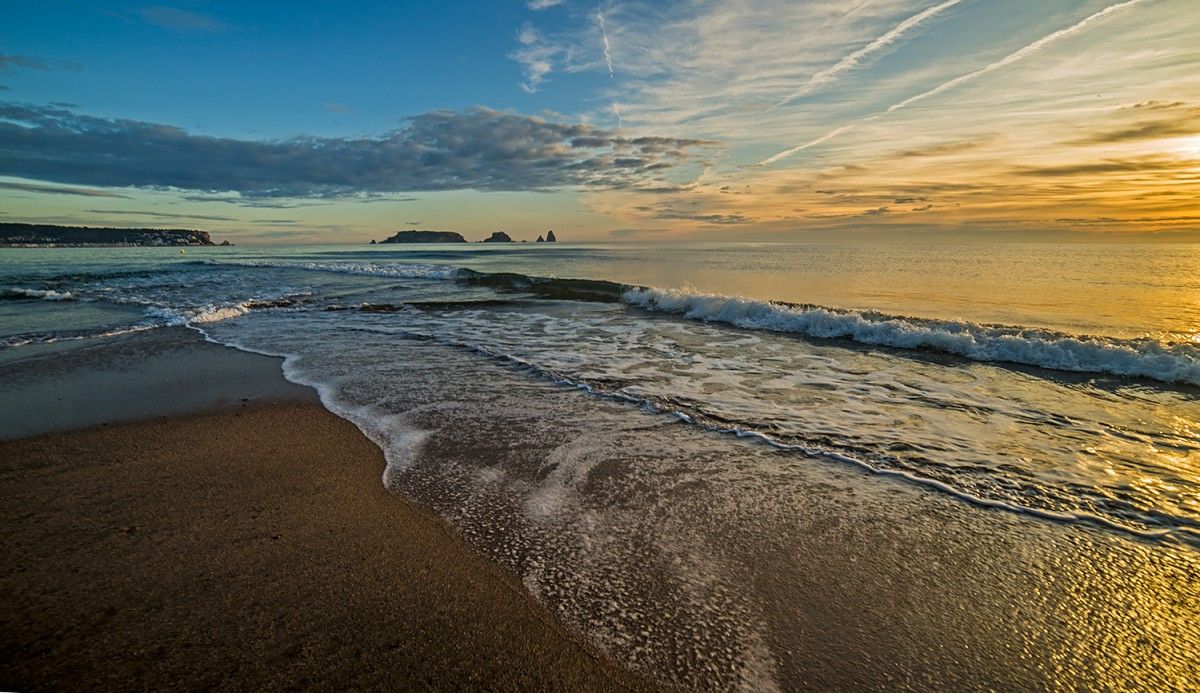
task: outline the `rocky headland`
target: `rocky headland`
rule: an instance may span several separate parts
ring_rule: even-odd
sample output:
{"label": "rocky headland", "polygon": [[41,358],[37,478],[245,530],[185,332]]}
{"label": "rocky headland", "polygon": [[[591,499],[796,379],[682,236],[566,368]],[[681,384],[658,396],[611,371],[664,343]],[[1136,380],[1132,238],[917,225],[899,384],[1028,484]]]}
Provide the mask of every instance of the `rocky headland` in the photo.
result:
{"label": "rocky headland", "polygon": [[[0,223],[0,246],[13,247],[44,247],[171,246],[215,246],[207,232],[182,229],[115,228],[101,227],[82,227],[17,223]],[[230,245],[227,240],[220,245]]]}

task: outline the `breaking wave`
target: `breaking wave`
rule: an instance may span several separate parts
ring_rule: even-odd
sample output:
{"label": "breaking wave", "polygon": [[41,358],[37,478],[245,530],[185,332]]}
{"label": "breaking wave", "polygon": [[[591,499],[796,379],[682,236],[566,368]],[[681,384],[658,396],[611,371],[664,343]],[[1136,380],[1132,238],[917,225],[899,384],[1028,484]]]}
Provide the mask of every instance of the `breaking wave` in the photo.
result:
{"label": "breaking wave", "polygon": [[545,299],[624,303],[632,307],[748,329],[797,334],[815,338],[850,340],[862,344],[938,352],[982,362],[1017,364],[1062,371],[1145,378],[1170,383],[1200,385],[1200,345],[1183,342],[1163,342],[1151,338],[1127,339],[1068,334],[1040,328],[981,324],[966,321],[929,319],[801,304],[792,304],[684,290],[643,287],[602,280],[541,277],[515,273],[488,273],[447,265],[403,263],[257,261],[224,261],[204,260],[203,264],[296,269],[368,276],[454,281],[469,285],[487,287],[502,293],[517,292]]}
{"label": "breaking wave", "polygon": [[460,270],[452,266],[427,264],[403,263],[331,262],[305,261],[227,261],[203,260],[200,264],[230,267],[256,267],[316,271],[365,276],[375,276],[393,278],[428,279],[434,280],[455,278]]}
{"label": "breaking wave", "polygon": [[3,290],[0,294],[0,298],[12,300],[37,299],[55,301],[67,301],[74,300],[74,296],[70,292],[45,289],[40,289],[22,288],[18,287]]}
{"label": "breaking wave", "polygon": [[1070,335],[1049,330],[978,324],[964,321],[934,320],[806,305],[794,305],[705,293],[649,288],[631,288],[622,294],[626,304],[649,310],[748,329],[798,334],[818,338],[845,339],[864,344],[947,353],[977,361],[1020,364],[1065,371],[1139,377],[1172,383],[1200,384],[1200,345],[1164,342],[1149,339],[1124,339]]}

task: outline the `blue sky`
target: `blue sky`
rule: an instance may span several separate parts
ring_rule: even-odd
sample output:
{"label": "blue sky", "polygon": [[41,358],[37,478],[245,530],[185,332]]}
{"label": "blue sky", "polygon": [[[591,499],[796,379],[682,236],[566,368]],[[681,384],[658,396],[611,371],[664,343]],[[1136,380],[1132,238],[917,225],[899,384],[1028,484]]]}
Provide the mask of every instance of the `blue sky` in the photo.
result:
{"label": "blue sky", "polygon": [[[75,103],[89,114],[175,124],[203,132],[233,136],[279,137],[297,134],[338,134],[381,131],[395,126],[401,117],[436,109],[462,109],[482,103],[497,109],[571,111],[584,88],[527,94],[519,89],[521,67],[506,57],[529,10],[522,3],[346,3],[331,9],[328,3],[294,2],[282,13],[274,3],[215,2],[181,3],[167,7],[138,4],[9,2],[3,10],[2,42],[5,52],[74,63],[81,68],[16,72],[3,80],[26,101]],[[566,13],[547,11],[545,19]]]}
{"label": "blue sky", "polygon": [[1189,0],[741,0],[726,2],[628,2],[354,3],[51,3],[10,0],[0,7],[0,220],[201,227],[247,242],[362,240],[413,225],[483,235],[501,227],[530,238],[550,226],[577,238],[787,238],[834,233],[1078,234],[1194,238],[1200,162],[1200,15]]}

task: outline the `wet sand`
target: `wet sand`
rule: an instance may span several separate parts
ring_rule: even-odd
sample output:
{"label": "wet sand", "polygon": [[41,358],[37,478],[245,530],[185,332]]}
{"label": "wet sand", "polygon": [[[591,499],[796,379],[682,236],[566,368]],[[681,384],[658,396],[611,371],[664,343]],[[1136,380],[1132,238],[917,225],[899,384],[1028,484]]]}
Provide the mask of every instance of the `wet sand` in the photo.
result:
{"label": "wet sand", "polygon": [[[429,435],[419,467],[392,471],[385,491],[382,453],[350,424],[317,406],[311,390],[281,380],[278,361],[205,343],[191,330],[163,330],[90,344],[27,350],[19,361],[0,351],[0,419],[12,440],[0,443],[0,523],[0,690],[180,688],[451,688],[608,690],[647,687],[575,635],[624,631],[607,615],[615,592],[640,625],[705,636],[677,649],[694,658],[616,655],[645,673],[703,689],[729,688],[741,650],[717,650],[748,631],[763,652],[763,684],[789,690],[936,689],[1194,689],[1200,673],[1200,573],[1194,551],[973,506],[847,467],[779,457],[760,445],[729,446],[684,427],[628,418],[623,405],[579,399],[575,393],[424,342],[407,345],[390,375],[408,384],[392,403]],[[573,524],[570,512],[543,514],[522,526],[525,509],[485,480],[502,469],[512,485],[546,489],[544,463],[560,450],[579,450],[589,494],[573,497],[597,525]],[[692,456],[712,472],[654,505],[629,499],[638,474],[654,475]],[[772,489],[770,502],[747,504],[737,488],[752,481]],[[604,550],[610,536],[633,544],[674,537],[641,553]],[[734,584],[758,601],[687,599],[697,588],[706,599]],[[92,428],[28,437],[49,420],[57,431],[85,420]],[[740,478],[733,454],[751,459],[752,479]],[[531,572],[529,557],[553,560],[555,571]],[[454,520],[455,533],[429,507]]]}
{"label": "wet sand", "polygon": [[[383,454],[352,425],[322,409],[307,390],[282,382],[276,361],[197,343],[193,335],[167,333],[150,338],[169,340],[148,351],[150,365],[165,346],[221,372],[223,384],[176,398],[207,412],[123,423],[95,421],[93,428],[0,441],[0,478],[3,563],[0,573],[0,689],[12,690],[166,688],[347,688],[637,689],[645,686],[567,630],[529,596],[512,576],[468,549],[434,513],[383,489]],[[109,367],[78,356],[53,359],[65,398],[94,419],[126,420],[171,394],[181,378],[202,380],[183,359],[172,362],[175,381],[141,362],[142,384],[125,382],[119,392],[142,396],[132,404],[94,387],[95,370]],[[277,388],[260,402],[234,397],[261,376],[260,368],[275,368]],[[39,392],[46,381],[32,376],[5,391]],[[114,351],[147,347],[135,339],[111,344]],[[10,396],[0,413],[11,424],[17,419]]]}

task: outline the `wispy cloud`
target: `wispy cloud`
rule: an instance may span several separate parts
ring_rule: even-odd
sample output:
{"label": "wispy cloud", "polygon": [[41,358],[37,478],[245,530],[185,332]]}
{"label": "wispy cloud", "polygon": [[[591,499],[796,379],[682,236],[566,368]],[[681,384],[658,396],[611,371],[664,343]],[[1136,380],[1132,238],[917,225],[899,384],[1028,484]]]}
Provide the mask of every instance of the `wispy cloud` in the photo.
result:
{"label": "wispy cloud", "polygon": [[106,215],[134,216],[169,219],[183,219],[213,221],[236,221],[236,219],[227,216],[179,213],[171,213],[150,211],[134,210],[118,210],[88,209],[87,212]]}
{"label": "wispy cloud", "polygon": [[50,60],[15,54],[0,54],[0,73],[11,73],[16,69],[24,69],[42,71],[58,69],[69,70],[78,70],[82,68],[79,64],[68,61]]}
{"label": "wispy cloud", "polygon": [[566,0],[529,0],[526,4],[530,10],[538,11],[543,10],[563,4]]}
{"label": "wispy cloud", "polygon": [[528,94],[536,92],[547,75],[553,70],[554,60],[562,51],[561,47],[546,41],[532,24],[527,23],[518,31],[517,38],[520,47],[508,56],[520,64],[526,81],[520,85]]}
{"label": "wispy cloud", "polygon": [[129,196],[109,191],[96,189],[72,187],[62,187],[20,182],[0,181],[0,189],[4,189],[47,194],[93,197],[101,197],[129,199]]}
{"label": "wispy cloud", "polygon": [[162,5],[137,8],[133,11],[136,16],[146,23],[158,27],[179,31],[220,32],[229,30],[234,27],[219,20],[203,14]]}

